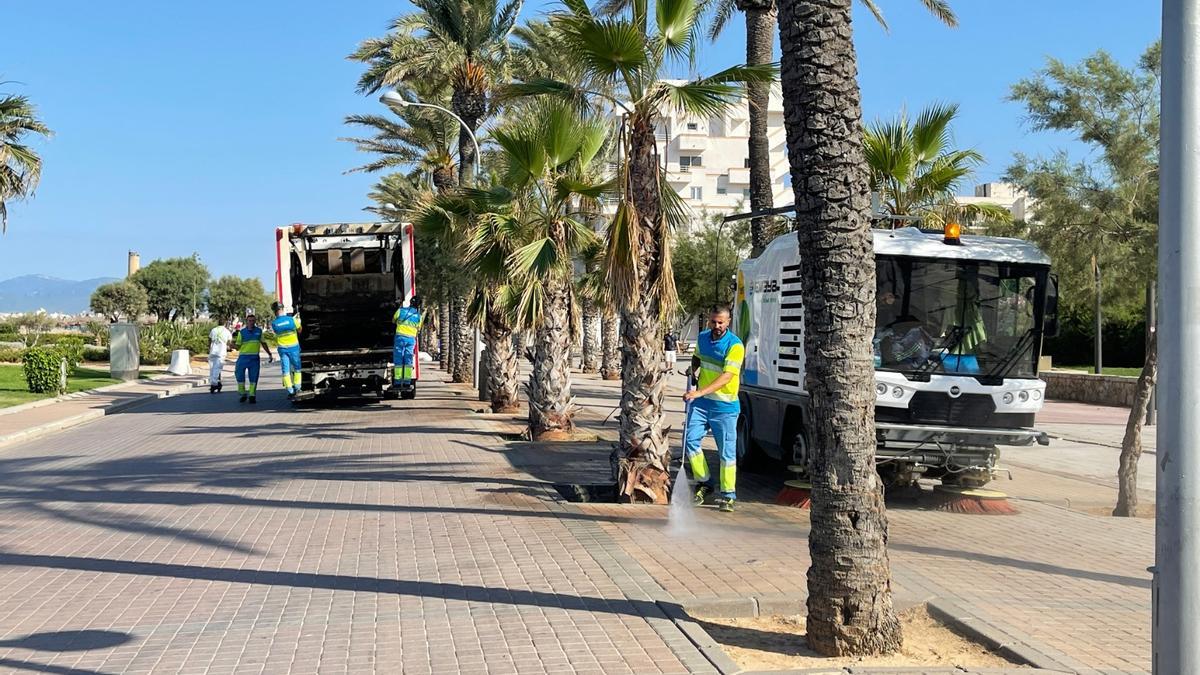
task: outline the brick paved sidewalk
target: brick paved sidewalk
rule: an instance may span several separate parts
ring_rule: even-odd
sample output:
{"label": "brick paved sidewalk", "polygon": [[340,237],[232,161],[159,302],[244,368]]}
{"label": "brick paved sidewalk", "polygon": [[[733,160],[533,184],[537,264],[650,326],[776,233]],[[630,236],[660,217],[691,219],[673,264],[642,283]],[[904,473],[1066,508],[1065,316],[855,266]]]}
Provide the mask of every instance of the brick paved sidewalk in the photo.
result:
{"label": "brick paved sidewalk", "polygon": [[76,393],[57,399],[51,399],[9,408],[0,408],[0,446],[30,437],[31,433],[52,431],[70,426],[123,409],[128,406],[177,392],[203,380],[202,375],[186,376],[164,376],[105,387],[94,391]]}
{"label": "brick paved sidewalk", "polygon": [[[534,448],[500,439],[506,420],[471,412],[478,402],[430,369],[417,401],[294,410],[269,383],[255,408],[199,391],[155,402],[59,434],[0,450],[0,670],[79,673],[200,672],[606,673],[717,672],[675,620],[680,603],[753,596],[764,609],[795,603],[807,565],[805,512],[751,502],[731,517],[704,509],[698,530],[672,537],[662,507],[566,504],[546,482],[606,470],[609,450],[599,444]],[[1010,626],[1014,639],[1035,642],[1066,669],[1080,664],[1126,671],[1145,670],[1148,637],[1137,630],[1146,622],[1145,521],[1119,523],[1034,504],[1017,518],[976,518],[937,513],[893,511],[892,553],[898,587],[910,593],[936,594],[979,613],[989,626]],[[607,386],[582,379],[581,402],[608,394]],[[770,495],[771,479],[745,479],[746,494]]]}

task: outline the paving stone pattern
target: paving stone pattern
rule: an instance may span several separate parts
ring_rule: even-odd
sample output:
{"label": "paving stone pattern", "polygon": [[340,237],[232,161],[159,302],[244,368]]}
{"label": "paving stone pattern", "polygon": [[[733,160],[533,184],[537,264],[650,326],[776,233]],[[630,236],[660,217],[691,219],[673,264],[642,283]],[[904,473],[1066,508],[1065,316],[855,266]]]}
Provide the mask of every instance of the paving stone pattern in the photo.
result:
{"label": "paving stone pattern", "polygon": [[[201,390],[141,406],[66,432],[0,449],[0,670],[85,673],[362,672],[443,673],[710,673],[729,666],[699,649],[671,617],[687,601],[756,596],[761,606],[795,607],[807,565],[806,513],[768,504],[774,478],[745,476],[746,501],[734,516],[702,508],[697,529],[673,536],[663,508],[563,503],[546,481],[604,471],[610,450],[601,444],[546,449],[499,438],[512,420],[470,412],[479,402],[429,368],[417,401],[295,411],[269,383],[255,408]],[[985,518],[913,511],[892,511],[892,559],[902,588],[950,598],[1070,669],[1099,668],[1132,673],[1148,669],[1148,563],[1153,524],[1093,517],[1035,504],[1016,518]],[[581,378],[581,399],[607,395],[600,380]],[[602,402],[586,409],[597,422],[608,412]]]}

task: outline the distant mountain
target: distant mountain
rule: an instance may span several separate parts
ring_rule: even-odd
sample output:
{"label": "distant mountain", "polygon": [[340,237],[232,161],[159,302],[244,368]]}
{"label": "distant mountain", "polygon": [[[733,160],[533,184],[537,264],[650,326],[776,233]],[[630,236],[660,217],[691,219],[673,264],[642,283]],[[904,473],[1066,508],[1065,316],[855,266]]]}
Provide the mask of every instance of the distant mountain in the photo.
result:
{"label": "distant mountain", "polygon": [[54,313],[76,313],[88,310],[92,292],[100,285],[118,280],[113,278],[97,278],[80,281],[71,281],[43,275],[26,275],[0,281],[0,313],[24,312],[42,309]]}

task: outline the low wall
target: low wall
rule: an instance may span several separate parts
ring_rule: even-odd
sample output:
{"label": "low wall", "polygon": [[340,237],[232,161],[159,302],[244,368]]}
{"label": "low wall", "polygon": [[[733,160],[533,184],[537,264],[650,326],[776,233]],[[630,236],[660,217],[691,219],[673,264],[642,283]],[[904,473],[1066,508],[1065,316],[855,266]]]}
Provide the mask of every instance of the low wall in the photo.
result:
{"label": "low wall", "polygon": [[1046,392],[1046,399],[1067,400],[1102,405],[1128,407],[1132,406],[1138,378],[1121,376],[1099,375],[1078,372],[1060,371],[1043,371],[1038,376],[1047,383]]}

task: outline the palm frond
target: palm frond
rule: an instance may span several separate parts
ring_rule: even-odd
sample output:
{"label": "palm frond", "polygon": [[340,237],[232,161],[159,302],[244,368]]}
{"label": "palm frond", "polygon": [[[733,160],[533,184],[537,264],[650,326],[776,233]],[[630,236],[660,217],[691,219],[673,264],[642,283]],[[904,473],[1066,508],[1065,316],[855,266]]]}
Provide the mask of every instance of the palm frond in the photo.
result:
{"label": "palm frond", "polygon": [[958,22],[957,17],[947,0],[921,0],[923,5],[940,21],[949,27],[958,27]]}
{"label": "palm frond", "polygon": [[708,36],[710,40],[715,42],[724,30],[734,12],[737,8],[735,0],[716,0],[715,5],[709,27]]}
{"label": "palm frond", "polygon": [[859,0],[865,6],[885,32],[890,32],[890,28],[882,12],[882,11],[874,0]]}

